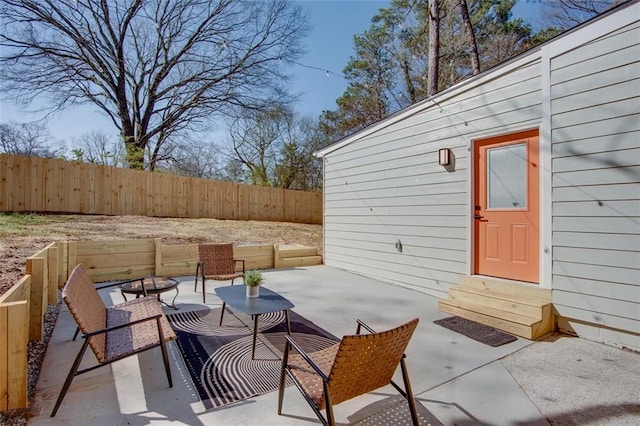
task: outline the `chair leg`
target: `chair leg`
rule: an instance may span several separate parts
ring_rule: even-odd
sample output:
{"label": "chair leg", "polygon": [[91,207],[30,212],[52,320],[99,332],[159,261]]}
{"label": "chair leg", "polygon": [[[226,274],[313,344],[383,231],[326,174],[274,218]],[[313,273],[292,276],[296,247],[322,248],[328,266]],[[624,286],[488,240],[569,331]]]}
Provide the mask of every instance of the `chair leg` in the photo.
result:
{"label": "chair leg", "polygon": [[323,381],[324,394],[325,404],[326,417],[327,417],[326,421],[329,426],[335,426],[335,419],[332,404],[327,381]]}
{"label": "chair leg", "polygon": [[278,406],[278,415],[282,415],[283,399],[284,395],[286,367],[288,362],[288,357],[290,344],[286,341],[283,355],[281,367],[281,373],[279,385]]}
{"label": "chair leg", "polygon": [[159,333],[160,343],[163,359],[165,370],[170,388],[173,387],[171,371],[168,356],[165,339],[162,330],[161,322],[160,318],[156,319]]}
{"label": "chair leg", "polygon": [[76,328],[72,341],[75,341],[80,331],[79,327],[76,327]]}
{"label": "chair leg", "polygon": [[52,412],[51,417],[55,416],[66,394],[77,371],[89,343],[89,338],[85,338],[83,344],[74,361],[61,390]]}
{"label": "chair leg", "polygon": [[415,401],[413,394],[407,369],[406,364],[404,357],[401,360],[401,368],[404,384],[405,391],[406,395],[405,396],[409,405],[412,421],[414,426],[419,426],[417,411]]}
{"label": "chair leg", "polygon": [[200,271],[200,264],[198,264],[196,268],[195,280],[194,285],[194,292],[198,291],[197,290],[198,278]]}
{"label": "chair leg", "polygon": [[223,302],[222,309],[220,317],[219,326],[222,326],[222,323],[225,310],[226,306],[226,302]]}

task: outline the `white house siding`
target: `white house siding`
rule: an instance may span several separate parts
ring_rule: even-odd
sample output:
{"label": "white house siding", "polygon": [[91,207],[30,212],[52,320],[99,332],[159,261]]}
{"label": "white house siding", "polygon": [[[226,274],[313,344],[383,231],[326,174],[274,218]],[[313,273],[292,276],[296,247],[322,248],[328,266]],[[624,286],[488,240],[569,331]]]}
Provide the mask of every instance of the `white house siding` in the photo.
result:
{"label": "white house siding", "polygon": [[[490,76],[435,97],[435,102],[424,102],[400,113],[401,118],[378,123],[370,134],[365,130],[348,143],[324,156],[324,260],[327,264],[415,289],[440,297],[445,296],[450,286],[459,282],[460,275],[468,274],[469,227],[469,141],[478,135],[489,136],[516,130],[537,128],[541,119],[541,85],[539,52],[535,52],[518,61],[516,65],[495,71]],[[439,148],[451,148],[455,157],[455,171],[449,172],[437,163]],[[402,254],[395,249],[398,241],[403,245]]]}
{"label": "white house siding", "polygon": [[[582,336],[612,344],[640,349],[640,25],[637,21],[550,59],[550,97],[552,140],[552,177],[553,303],[560,317],[560,329],[571,330]],[[635,7],[621,13],[638,13]]]}

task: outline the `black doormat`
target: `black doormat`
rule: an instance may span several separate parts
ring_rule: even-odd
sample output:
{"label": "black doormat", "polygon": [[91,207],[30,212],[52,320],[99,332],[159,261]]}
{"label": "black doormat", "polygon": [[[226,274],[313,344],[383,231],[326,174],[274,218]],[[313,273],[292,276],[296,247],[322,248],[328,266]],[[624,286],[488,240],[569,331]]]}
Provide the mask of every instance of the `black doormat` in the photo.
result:
{"label": "black doormat", "polygon": [[481,324],[461,317],[454,316],[434,321],[434,323],[451,330],[462,334],[475,340],[493,347],[500,346],[517,340],[517,337],[486,325]]}

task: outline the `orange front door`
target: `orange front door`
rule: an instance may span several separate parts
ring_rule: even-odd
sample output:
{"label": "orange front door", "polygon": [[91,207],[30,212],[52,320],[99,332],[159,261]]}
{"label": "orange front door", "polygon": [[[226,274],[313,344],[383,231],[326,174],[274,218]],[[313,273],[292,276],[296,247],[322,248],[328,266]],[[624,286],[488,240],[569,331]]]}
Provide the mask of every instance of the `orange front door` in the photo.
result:
{"label": "orange front door", "polygon": [[474,145],[475,199],[474,205],[475,255],[475,273],[478,274],[537,283],[539,272],[539,191],[538,130],[475,141]]}

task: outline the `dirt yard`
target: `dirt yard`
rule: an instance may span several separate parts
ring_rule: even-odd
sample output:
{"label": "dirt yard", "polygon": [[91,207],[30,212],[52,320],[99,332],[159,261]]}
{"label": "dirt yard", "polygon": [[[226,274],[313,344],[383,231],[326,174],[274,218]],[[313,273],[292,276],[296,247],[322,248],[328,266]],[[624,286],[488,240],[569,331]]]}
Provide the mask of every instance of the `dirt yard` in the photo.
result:
{"label": "dirt yard", "polygon": [[321,250],[322,226],[303,224],[249,221],[239,221],[208,219],[183,219],[129,216],[65,215],[4,214],[0,214],[0,296],[24,275],[26,258],[32,255],[52,242],[82,240],[104,240],[146,238],[161,238],[168,244],[182,244],[206,242],[231,242],[238,245],[257,244],[298,244],[315,247]]}

